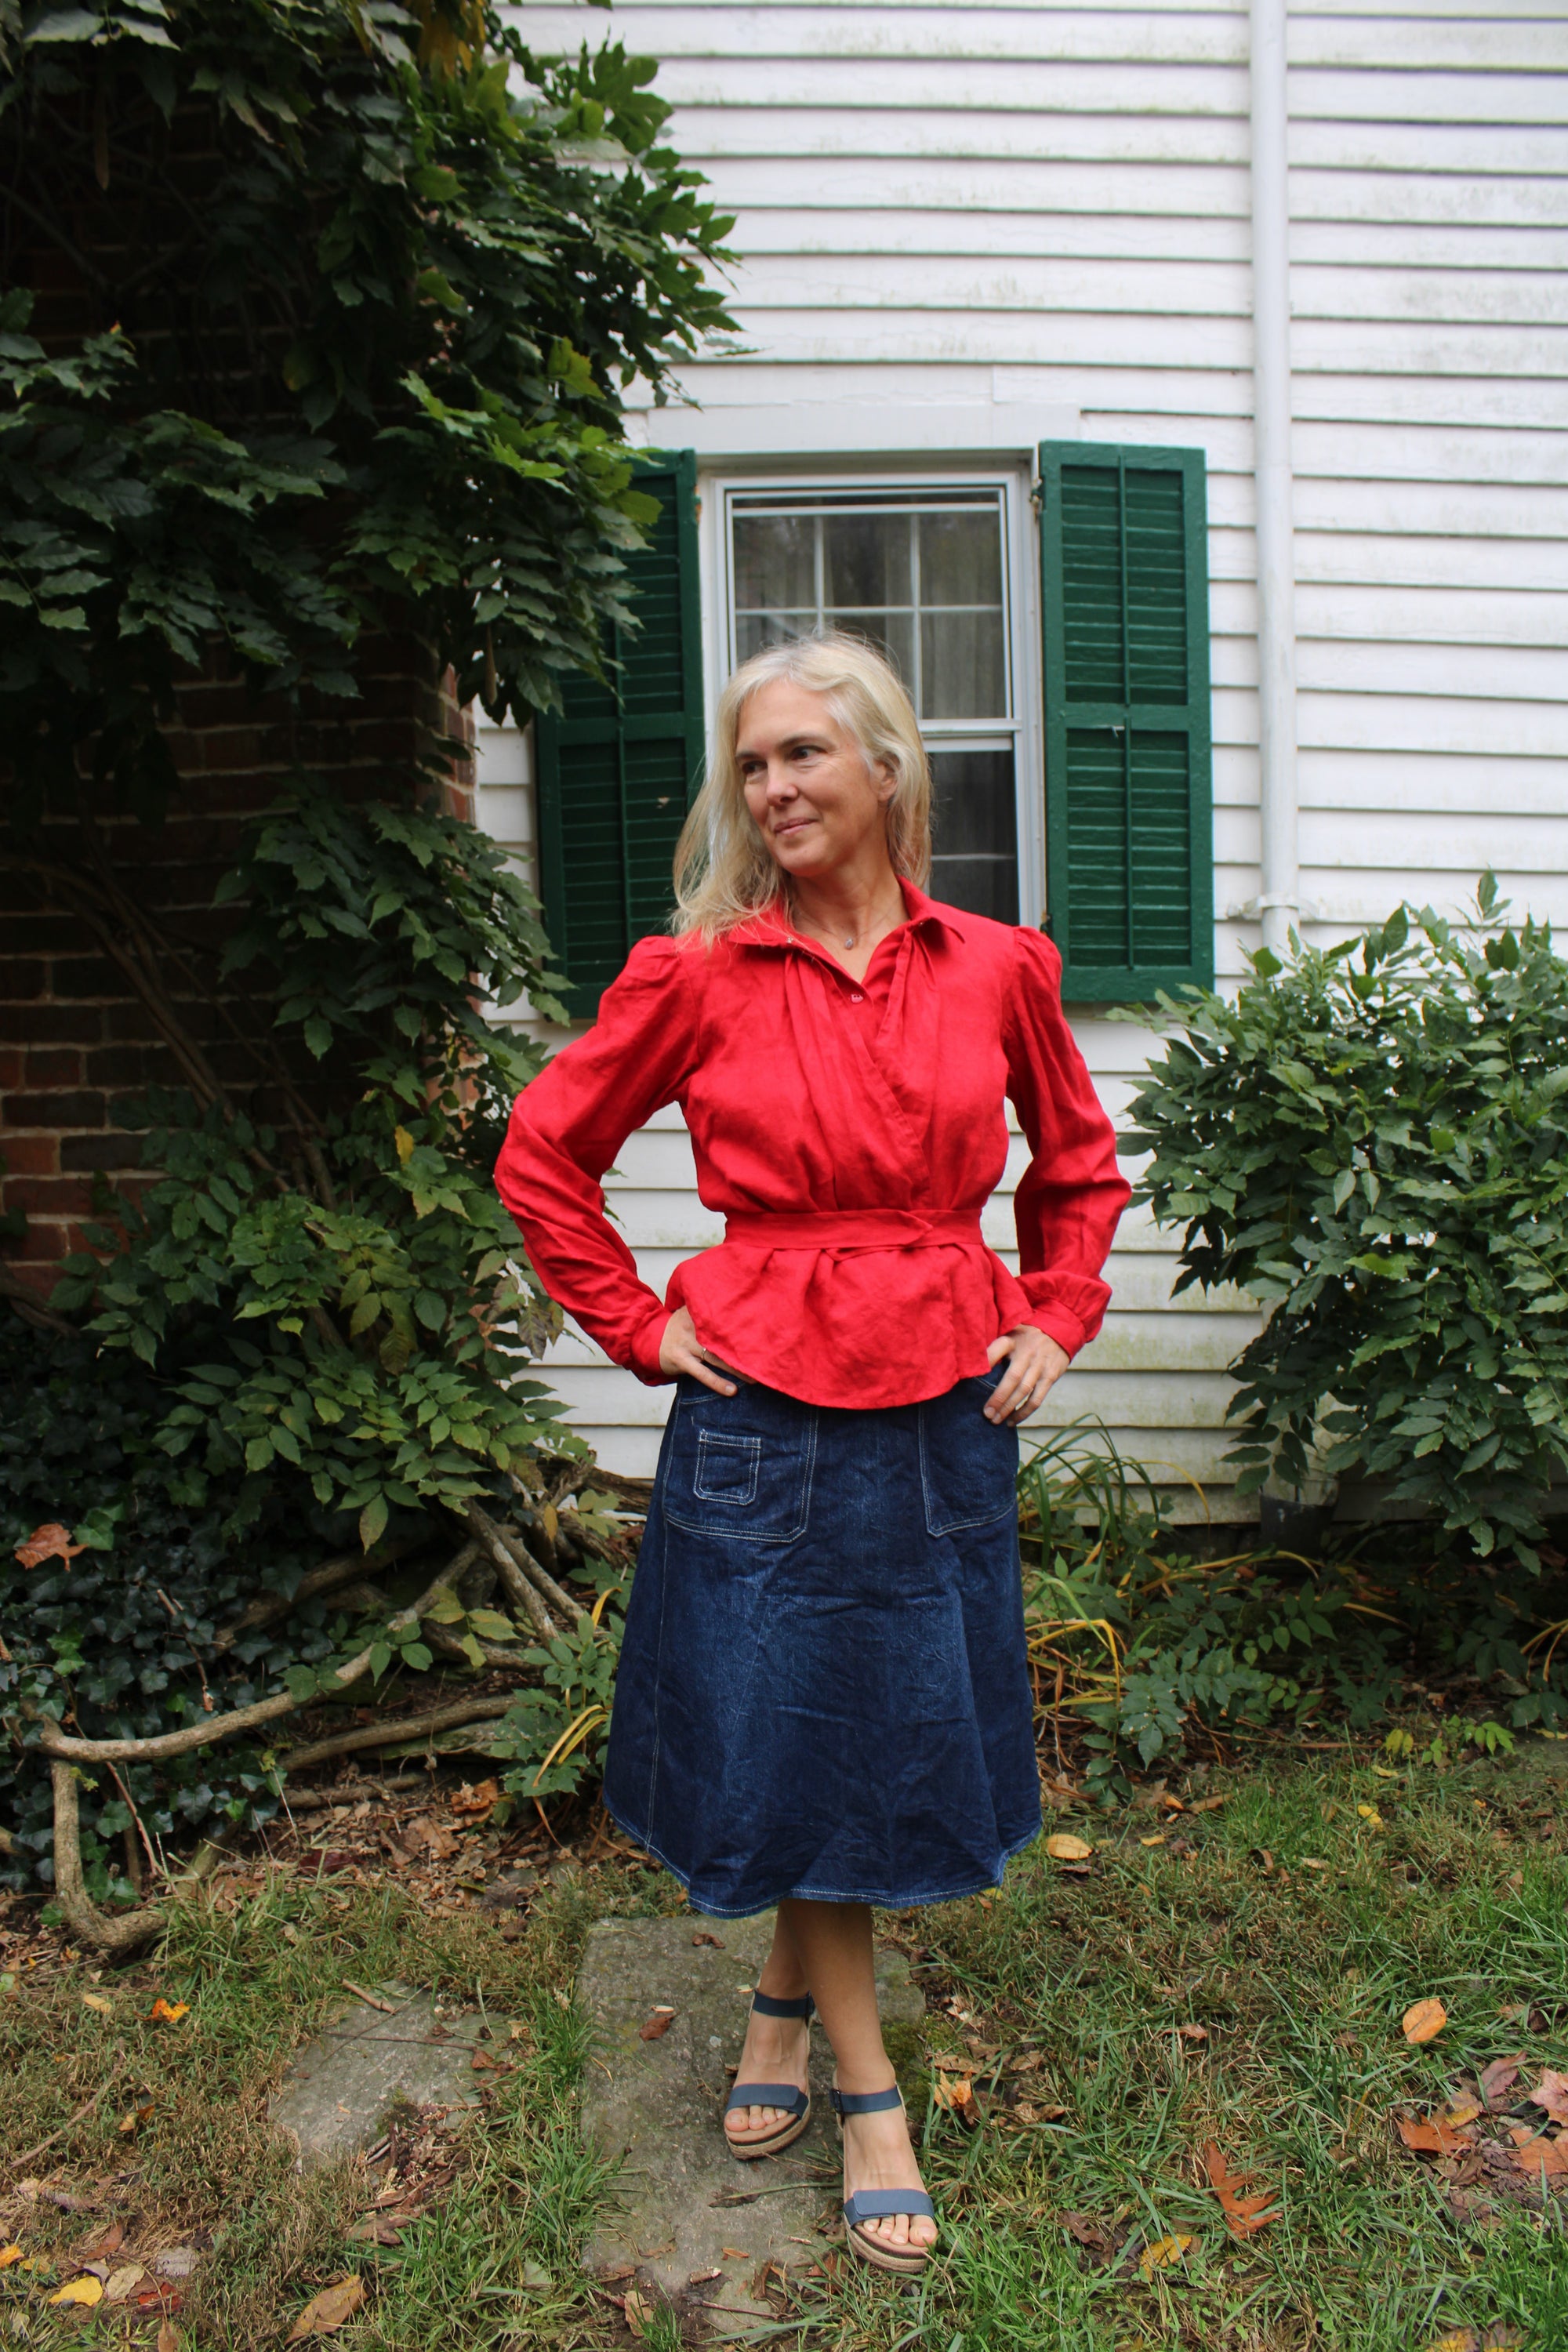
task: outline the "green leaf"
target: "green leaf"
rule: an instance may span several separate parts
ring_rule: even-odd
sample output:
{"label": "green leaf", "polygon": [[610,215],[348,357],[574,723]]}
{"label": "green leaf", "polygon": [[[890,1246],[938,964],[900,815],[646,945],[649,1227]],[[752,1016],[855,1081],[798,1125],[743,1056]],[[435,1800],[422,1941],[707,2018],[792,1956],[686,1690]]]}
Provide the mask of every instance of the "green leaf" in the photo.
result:
{"label": "green leaf", "polygon": [[368,1551],[379,1539],[388,1524],[389,1511],[384,1496],[379,1493],[366,1502],[359,1516],[358,1529],[362,1549]]}

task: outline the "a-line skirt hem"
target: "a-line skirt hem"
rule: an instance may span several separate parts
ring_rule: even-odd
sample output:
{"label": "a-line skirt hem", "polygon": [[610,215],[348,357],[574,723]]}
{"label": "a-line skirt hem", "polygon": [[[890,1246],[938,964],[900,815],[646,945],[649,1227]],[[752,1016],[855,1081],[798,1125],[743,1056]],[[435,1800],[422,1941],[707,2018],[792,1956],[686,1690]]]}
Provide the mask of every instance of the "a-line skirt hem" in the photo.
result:
{"label": "a-line skirt hem", "polygon": [[1039,1822],[1005,1849],[992,1872],[954,1885],[908,1890],[829,1886],[806,1884],[784,1886],[743,1905],[726,1905],[692,1892],[692,1878],[673,1857],[663,1852],[644,1826],[625,1815],[607,1796],[605,1809],[623,1832],[669,1872],[687,1893],[694,1913],[720,1919],[748,1918],[775,1907],[780,1900],[795,1898],[845,1904],[865,1904],[882,1910],[898,1911],[960,1900],[1003,1885],[1005,1864],[1034,1843],[1042,1831]]}

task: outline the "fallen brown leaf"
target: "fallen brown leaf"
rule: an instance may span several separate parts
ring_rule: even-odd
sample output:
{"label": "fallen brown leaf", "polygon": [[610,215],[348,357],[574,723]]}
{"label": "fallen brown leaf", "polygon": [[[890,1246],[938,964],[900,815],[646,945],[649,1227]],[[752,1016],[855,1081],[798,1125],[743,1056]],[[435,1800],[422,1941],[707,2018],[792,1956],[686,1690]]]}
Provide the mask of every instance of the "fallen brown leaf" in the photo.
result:
{"label": "fallen brown leaf", "polygon": [[721,2278],[723,2274],[721,2267],[716,2267],[693,2273],[689,2275],[688,2285],[693,2287]]}
{"label": "fallen brown leaf", "polygon": [[140,2285],[146,2274],[145,2266],[139,2263],[130,2263],[113,2273],[106,2284],[105,2301],[111,2305],[121,2303]]}
{"label": "fallen brown leaf", "polygon": [[721,2257],[726,2260],[740,2260],[743,2261],[751,2259],[749,2250],[742,2250],[726,2245],[721,2248]]}
{"label": "fallen brown leaf", "polygon": [[1404,2144],[1414,2152],[1445,2157],[1472,2144],[1468,2135],[1450,2126],[1440,2116],[1416,2120],[1395,2116],[1395,2126]]}
{"label": "fallen brown leaf", "polygon": [[1223,1794],[1215,1794],[1203,1799],[1192,1804],[1188,1809],[1191,1813],[1199,1814],[1214,1811],[1223,1806],[1227,1801],[1226,1796]]}
{"label": "fallen brown leaf", "polygon": [[180,2352],[180,2338],[172,2320],[165,2316],[160,2322],[156,2341],[155,2352]]}
{"label": "fallen brown leaf", "polygon": [[1435,2039],[1447,2023],[1447,2013],[1441,2001],[1433,1996],[1415,2002],[1405,2011],[1402,2021],[1402,2029],[1405,2038],[1413,2045],[1424,2044]]}
{"label": "fallen brown leaf", "polygon": [[95,2239],[79,2250],[79,2258],[85,2262],[101,2260],[115,2254],[123,2243],[126,2233],[125,2224],[120,2221],[110,2225]]}
{"label": "fallen brown leaf", "polygon": [[628,2289],[624,2298],[623,2310],[628,2330],[637,2340],[646,2337],[649,2324],[655,2316],[656,2307],[652,2298],[635,2289]]}
{"label": "fallen brown leaf", "polygon": [[1254,2233],[1279,2217],[1277,2200],[1269,2192],[1241,2196],[1242,2186],[1254,2176],[1246,2172],[1232,2174],[1217,2144],[1209,2142],[1204,2149],[1204,2161],[1211,2189],[1219,2201],[1227,2224],[1235,2235],[1244,2237]]}
{"label": "fallen brown leaf", "polygon": [[1467,2096],[1452,2102],[1443,2109],[1440,2119],[1443,2124],[1455,2131],[1478,2118],[1485,2112],[1481,2103]]}
{"label": "fallen brown leaf", "polygon": [[363,2278],[353,2273],[313,2295],[299,2314],[286,2341],[296,2344],[312,2335],[333,2332],[359,2309],[366,2298]]}
{"label": "fallen brown leaf", "polygon": [[464,1784],[448,1799],[450,1809],[461,1817],[468,1818],[486,1813],[498,1802],[501,1792],[498,1781],[492,1778],[488,1778],[476,1785]]}
{"label": "fallen brown leaf", "polygon": [[723,1949],[724,1946],[718,1937],[707,1931],[700,1931],[694,1934],[691,1940],[694,1947],[706,1947],[717,1949]]}
{"label": "fallen brown leaf", "polygon": [[372,2214],[366,2216],[347,2231],[347,2237],[350,2242],[373,2243],[387,2247],[398,2246],[402,2242],[400,2229],[388,2214]]}
{"label": "fallen brown leaf", "polygon": [[1531,2103],[1541,2107],[1554,2120],[1568,2126],[1568,2075],[1552,2069],[1543,2071],[1534,2089],[1526,2095]]}
{"label": "fallen brown leaf", "polygon": [[174,2023],[180,2021],[189,2011],[189,2004],[182,2001],[172,2004],[160,1995],[155,2000],[148,2014],[149,2021]]}
{"label": "fallen brown leaf", "polygon": [[1568,2138],[1550,2139],[1534,2134],[1530,2126],[1511,2123],[1505,2126],[1514,2143],[1515,2164],[1532,2180],[1540,2181],[1543,2174],[1550,2179],[1568,2179]]}
{"label": "fallen brown leaf", "polygon": [[84,1992],[81,1997],[83,2005],[97,2013],[106,2016],[113,2015],[114,2005],[112,2000],[101,1994],[93,1992]]}
{"label": "fallen brown leaf", "polygon": [[1209,2039],[1209,2029],[1199,2023],[1181,2023],[1174,2029],[1181,2039],[1195,2044],[1206,2042]]}
{"label": "fallen brown leaf", "polygon": [[600,2283],[607,2284],[616,2284],[633,2277],[635,2273],[635,2265],[631,2263],[622,2263],[604,2271],[597,2274]]}
{"label": "fallen brown leaf", "polygon": [[132,2107],[119,2120],[118,2130],[121,2136],[131,2136],[137,2132],[153,2112],[154,2102],[152,2096],[148,2096],[144,2101]]}
{"label": "fallen brown leaf", "polygon": [[1489,2063],[1479,2074],[1479,2084],[1488,2108],[1495,2114],[1507,2103],[1507,2095],[1525,2061],[1526,2053],[1521,2052],[1508,2058],[1500,2058]]}
{"label": "fallen brown leaf", "polygon": [[58,1523],[46,1523],[36,1528],[31,1535],[15,1547],[14,1556],[24,1568],[36,1568],[50,1558],[58,1557],[68,1565],[85,1547],[70,1542],[68,1529]]}
{"label": "fallen brown leaf", "polygon": [[667,2032],[677,2012],[673,2008],[661,2005],[656,2007],[639,2030],[639,2038],[645,2042],[661,2038]]}
{"label": "fallen brown leaf", "polygon": [[0,2271],[24,2259],[24,2251],[20,2243],[11,2242],[0,2248]]}
{"label": "fallen brown leaf", "polygon": [[1080,1838],[1068,1833],[1055,1833],[1045,1841],[1045,1851],[1051,1859],[1065,1862],[1086,1862],[1094,1853],[1093,1845]]}

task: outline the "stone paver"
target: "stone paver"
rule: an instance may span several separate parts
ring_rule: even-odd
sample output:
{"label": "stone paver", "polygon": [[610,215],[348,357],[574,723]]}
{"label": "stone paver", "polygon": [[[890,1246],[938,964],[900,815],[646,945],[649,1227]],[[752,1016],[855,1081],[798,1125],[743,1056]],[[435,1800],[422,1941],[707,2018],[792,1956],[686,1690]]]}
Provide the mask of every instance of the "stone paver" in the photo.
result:
{"label": "stone paver", "polygon": [[484,2021],[479,2014],[437,2006],[432,1994],[394,1982],[366,1987],[393,2004],[391,2014],[348,1995],[320,2034],[297,2055],[269,2106],[269,2121],[293,2140],[302,2171],[342,2160],[374,2147],[397,2112],[433,2104],[453,2110],[479,2105],[472,2068],[473,2051],[482,2036]]}
{"label": "stone paver", "polygon": [[[703,2303],[716,2334],[738,2335],[766,2322],[769,2309],[749,2289],[767,2262],[798,2265],[815,2261],[838,2235],[841,2170],[837,2135],[827,2102],[832,2054],[819,2026],[814,2028],[811,2080],[814,2114],[808,2132],[784,2155],[749,2165],[728,2153],[720,2119],[744,2036],[751,1991],[773,1939],[773,1914],[743,1921],[709,1921],[687,1911],[677,1918],[601,1921],[592,1929],[577,1990],[594,2032],[584,2084],[584,2129],[606,2156],[622,2161],[613,2195],[584,2260],[592,2275],[635,2267],[637,2283],[665,2299]],[[879,1952],[879,1991],[890,2052],[902,2074],[910,2074],[923,2002],[900,1954]],[[661,2003],[676,2012],[664,2036],[643,2042],[638,2030]],[[721,1948],[693,1941],[700,1934],[718,1937]]]}

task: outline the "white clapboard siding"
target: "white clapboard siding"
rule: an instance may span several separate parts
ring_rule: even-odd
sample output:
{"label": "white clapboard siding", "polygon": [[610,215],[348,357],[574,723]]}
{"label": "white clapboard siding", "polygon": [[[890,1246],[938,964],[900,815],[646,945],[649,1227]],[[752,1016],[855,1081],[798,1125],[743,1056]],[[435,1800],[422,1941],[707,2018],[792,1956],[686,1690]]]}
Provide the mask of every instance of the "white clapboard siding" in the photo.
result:
{"label": "white clapboard siding", "polygon": [[[1218,971],[1244,977],[1258,877],[1247,5],[1097,0],[1072,6],[891,0],[619,0],[610,23],[580,5],[530,5],[518,19],[541,54],[613,37],[658,59],[674,142],[736,218],[731,297],[745,348],[683,369],[693,402],[649,419],[648,438],[719,448],[872,448],[889,410],[931,415],[931,450],[1001,445],[960,421],[999,415],[1098,440],[1203,446],[1209,469]],[[1518,906],[1568,922],[1568,12],[1555,0],[1315,0],[1289,11],[1292,280],[1302,875],[1308,936],[1326,940],[1384,917],[1401,898],[1457,912],[1489,863]],[[1122,1224],[1106,1330],[1049,1402],[1048,1424],[1095,1414],[1198,1515],[1229,1513],[1225,1368],[1255,1324],[1243,1298],[1170,1294],[1176,1243],[1134,1211]],[[654,1286],[721,1229],[695,1195],[689,1147],[673,1110],[628,1140],[607,1193]],[[552,1360],[573,1418],[616,1467],[650,1469],[667,1403],[568,1333]],[[481,733],[481,819],[529,865],[533,824],[523,738]],[[1121,1121],[1151,1045],[1145,1030],[1087,1015],[1074,1024],[1110,1110]],[[1018,1146],[985,1230],[1007,1255]]]}

